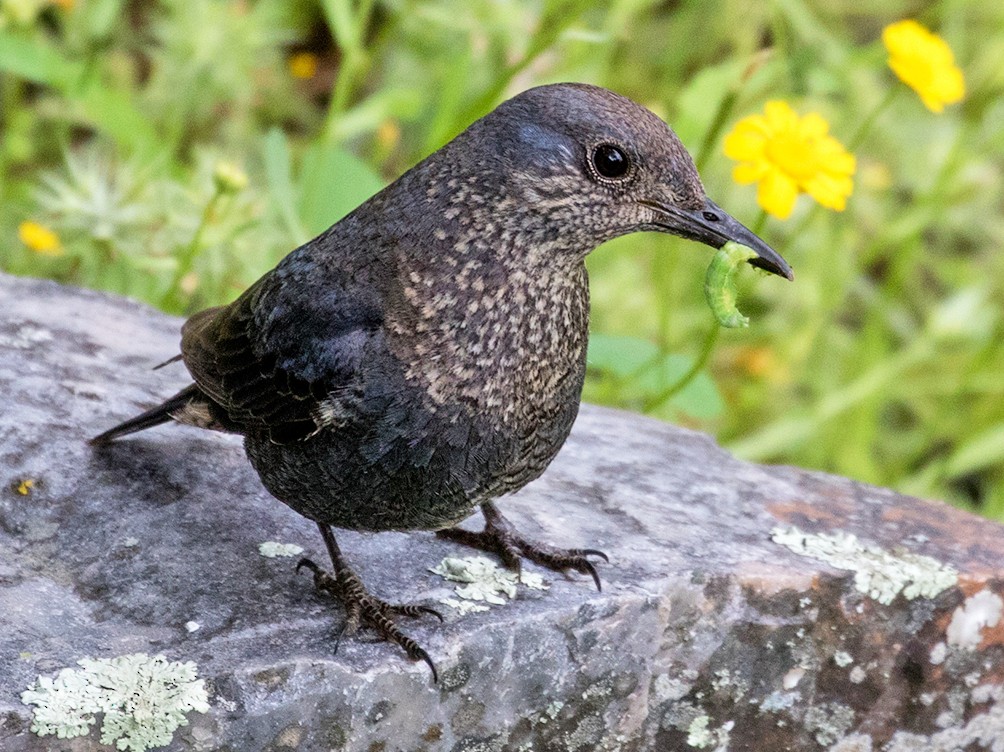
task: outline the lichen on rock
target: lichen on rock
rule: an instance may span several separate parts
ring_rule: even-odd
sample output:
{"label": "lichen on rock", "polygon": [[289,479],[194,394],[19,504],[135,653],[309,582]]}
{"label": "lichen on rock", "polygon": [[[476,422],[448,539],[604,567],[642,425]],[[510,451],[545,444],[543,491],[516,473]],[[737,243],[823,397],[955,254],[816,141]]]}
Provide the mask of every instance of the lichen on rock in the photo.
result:
{"label": "lichen on rock", "polygon": [[919,597],[933,598],[958,583],[958,574],[955,569],[932,558],[905,550],[890,552],[876,545],[863,543],[853,534],[841,531],[831,534],[806,533],[794,527],[772,529],[771,539],[798,554],[824,562],[836,568],[853,572],[855,589],[888,606],[900,593],[909,600]]}
{"label": "lichen on rock", "polygon": [[[501,568],[488,558],[481,556],[471,556],[462,558],[447,557],[429,571],[453,582],[464,583],[455,587],[455,593],[460,599],[495,605],[503,605],[516,597],[518,583],[533,589],[543,590],[548,588],[540,575],[533,573],[518,574]],[[486,610],[459,606],[455,598],[446,598],[439,601],[444,604],[458,609],[463,613],[478,610]]]}
{"label": "lichen on rock", "polygon": [[137,653],[109,659],[80,659],[80,669],[63,668],[54,678],[42,676],[20,696],[24,704],[34,706],[31,730],[40,736],[53,735],[65,739],[86,735],[99,713],[103,714],[101,743],[115,745],[117,749],[139,752],[168,744],[177,728],[188,723],[186,713],[193,711],[204,713],[210,709],[203,680],[197,678],[197,667],[193,662],[170,662],[164,657]]}
{"label": "lichen on rock", "polygon": [[266,558],[292,557],[303,553],[303,548],[296,544],[286,543],[282,543],[274,541],[267,541],[259,544],[259,553]]}

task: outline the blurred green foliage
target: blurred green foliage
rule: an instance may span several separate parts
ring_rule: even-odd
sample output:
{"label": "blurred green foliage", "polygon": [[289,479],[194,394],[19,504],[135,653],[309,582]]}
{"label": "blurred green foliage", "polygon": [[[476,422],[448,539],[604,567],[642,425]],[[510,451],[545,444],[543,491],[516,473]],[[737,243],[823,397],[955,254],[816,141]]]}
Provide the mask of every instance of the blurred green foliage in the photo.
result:
{"label": "blurred green foliage", "polygon": [[[765,222],[761,234],[794,265],[797,282],[741,274],[740,307],[754,320],[750,330],[718,332],[700,290],[710,249],[661,236],[641,235],[617,240],[590,257],[594,306],[587,399],[634,409],[710,431],[743,457],[823,469],[925,496],[941,497],[1004,520],[1004,253],[1004,195],[1004,5],[973,0],[852,2],[848,0],[623,0],[607,3],[578,0],[308,0],[292,3],[275,0],[0,0],[0,269],[126,293],[180,314],[231,299],[293,247],[316,234],[506,97],[534,84],[571,79],[604,85],[642,102],[669,121],[696,156],[710,196],[748,224],[756,223],[755,189],[733,184],[720,140],[731,124],[773,99],[786,99],[800,112],[819,111],[858,158],[855,192],[843,214],[815,208],[803,195],[791,220]],[[888,70],[879,37],[884,25],[907,16],[921,21],[947,39],[967,77],[966,102],[935,116]],[[24,220],[54,229],[62,242],[58,254],[35,253],[17,238]]]}

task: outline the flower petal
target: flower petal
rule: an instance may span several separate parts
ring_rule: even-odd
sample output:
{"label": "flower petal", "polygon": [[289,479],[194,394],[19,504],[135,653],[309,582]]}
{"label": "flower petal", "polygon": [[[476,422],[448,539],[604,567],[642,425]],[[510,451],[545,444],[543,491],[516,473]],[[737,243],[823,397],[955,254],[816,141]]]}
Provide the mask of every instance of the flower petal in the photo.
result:
{"label": "flower petal", "polygon": [[960,102],[966,90],[961,70],[956,66],[951,48],[943,39],[913,20],[905,20],[887,26],[883,31],[882,40],[890,54],[888,64],[897,77],[916,92],[926,107],[934,112],[942,112],[945,104]]}
{"label": "flower petal", "polygon": [[826,137],[817,144],[817,155],[825,171],[833,173],[844,173],[852,176],[856,170],[856,160],[853,154],[849,153],[839,141],[831,137]]}
{"label": "flower petal", "polygon": [[798,191],[795,181],[775,168],[769,171],[759,183],[757,197],[759,205],[767,212],[781,219],[789,218],[793,210]]}
{"label": "flower petal", "polygon": [[773,100],[766,103],[765,108],[766,121],[772,131],[776,133],[794,129],[797,127],[798,116],[787,102],[780,100]]}
{"label": "flower petal", "polygon": [[725,155],[734,160],[762,159],[766,138],[762,130],[752,125],[741,121],[736,126],[726,137],[723,145]]}
{"label": "flower petal", "polygon": [[800,119],[798,126],[798,135],[804,139],[821,138],[827,134],[829,129],[829,124],[819,113],[811,112]]}
{"label": "flower petal", "polygon": [[744,162],[737,165],[733,170],[733,178],[736,183],[744,185],[753,183],[759,181],[769,169],[768,164],[764,161],[758,162]]}
{"label": "flower petal", "polygon": [[843,211],[846,206],[846,201],[853,191],[853,183],[851,179],[845,176],[821,173],[808,180],[803,186],[808,194],[822,206],[838,211]]}

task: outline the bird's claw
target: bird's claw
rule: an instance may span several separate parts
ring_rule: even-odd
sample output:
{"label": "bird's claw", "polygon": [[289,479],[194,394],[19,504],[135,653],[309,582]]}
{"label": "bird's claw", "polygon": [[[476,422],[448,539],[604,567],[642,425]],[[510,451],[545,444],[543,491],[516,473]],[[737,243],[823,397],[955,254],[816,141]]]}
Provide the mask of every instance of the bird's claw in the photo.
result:
{"label": "bird's claw", "polygon": [[543,566],[560,571],[571,569],[582,574],[587,574],[591,576],[599,592],[602,592],[601,580],[594,564],[588,557],[596,556],[609,563],[609,557],[601,551],[593,549],[569,549],[565,550],[533,542],[521,541],[520,549],[523,556]]}
{"label": "bird's claw", "polygon": [[476,532],[454,527],[436,532],[439,537],[454,541],[498,555],[504,564],[521,576],[522,570],[521,563],[522,557],[555,571],[573,570],[591,576],[599,592],[603,590],[595,564],[587,557],[596,556],[609,563],[609,558],[604,552],[594,549],[562,549],[528,540],[517,533],[513,526],[492,505],[484,504],[486,523],[484,530]]}
{"label": "bird's claw", "polygon": [[443,615],[433,608],[416,604],[391,604],[373,596],[365,589],[360,580],[351,569],[345,568],[331,574],[324,570],[309,558],[303,558],[297,563],[296,571],[306,568],[312,571],[315,588],[331,595],[341,602],[346,610],[346,620],[335,641],[334,652],[337,652],[343,635],[352,635],[362,626],[371,627],[381,639],[398,644],[411,660],[423,660],[431,669],[434,683],[438,683],[438,673],[428,653],[411,638],[402,632],[392,619],[391,615],[402,615],[413,619],[425,614],[434,616],[443,622]]}

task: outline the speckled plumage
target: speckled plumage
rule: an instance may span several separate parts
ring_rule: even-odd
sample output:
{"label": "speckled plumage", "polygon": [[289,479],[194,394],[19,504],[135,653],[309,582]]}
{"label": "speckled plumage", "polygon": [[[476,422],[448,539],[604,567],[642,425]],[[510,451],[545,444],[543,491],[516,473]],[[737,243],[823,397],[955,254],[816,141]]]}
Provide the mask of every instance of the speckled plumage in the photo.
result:
{"label": "speckled plumage", "polygon": [[[639,229],[671,232],[718,246],[731,239],[753,246],[761,256],[752,263],[790,277],[782,259],[707,199],[689,155],[664,122],[634,102],[594,86],[564,84],[534,88],[504,103],[317,238],[295,250],[232,304],[198,313],[183,326],[182,355],[196,383],[163,405],[96,438],[99,443],[167,419],[244,434],[247,454],[271,494],[320,525],[372,531],[444,528],[468,516],[477,505],[519,488],[540,475],[564,443],[577,412],[585,370],[589,307],[585,256],[602,242]],[[598,146],[615,145],[629,169],[614,178],[599,173]]]}

